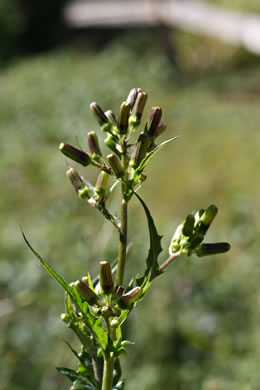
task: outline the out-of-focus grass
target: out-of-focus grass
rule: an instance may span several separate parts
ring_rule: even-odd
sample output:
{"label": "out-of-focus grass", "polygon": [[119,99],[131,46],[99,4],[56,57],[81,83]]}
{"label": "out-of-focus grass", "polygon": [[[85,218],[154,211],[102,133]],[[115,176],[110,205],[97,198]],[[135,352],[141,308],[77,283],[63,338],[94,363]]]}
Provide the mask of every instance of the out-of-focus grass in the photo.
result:
{"label": "out-of-focus grass", "polygon": [[[95,99],[104,109],[112,108],[117,114],[121,103],[131,87],[140,86],[149,93],[148,106],[159,105],[163,107],[165,120],[168,124],[167,138],[178,134],[184,136],[168,146],[153,159],[147,171],[148,179],[140,193],[150,207],[160,233],[165,232],[164,245],[165,251],[160,260],[165,258],[170,237],[177,224],[192,210],[215,202],[221,209],[209,235],[212,240],[229,240],[232,244],[230,255],[203,259],[183,259],[172,265],[164,276],[156,281],[154,289],[132,315],[132,320],[125,330],[128,338],[138,341],[135,346],[129,348],[129,363],[125,363],[128,374],[128,389],[176,389],[231,390],[239,388],[258,389],[259,327],[259,245],[257,241],[259,234],[259,175],[260,71],[257,67],[209,77],[201,81],[187,83],[183,88],[177,88],[170,78],[170,68],[164,57],[148,53],[142,56],[126,47],[111,45],[107,50],[95,55],[66,51],[21,61],[6,69],[0,76],[1,95],[0,116],[1,141],[0,145],[2,189],[0,194],[1,212],[0,308],[1,322],[0,352],[2,357],[0,389],[17,390],[25,389],[66,388],[67,384],[55,372],[54,365],[73,364],[60,336],[72,337],[59,320],[59,314],[62,310],[62,291],[47,275],[25,246],[19,228],[21,223],[32,245],[69,281],[79,278],[89,270],[95,273],[99,260],[115,258],[117,247],[115,231],[96,212],[76,197],[65,177],[66,163],[57,150],[59,142],[64,141],[76,144],[75,135],[82,147],[86,147],[86,132],[98,128],[89,111],[89,103]],[[130,238],[135,243],[129,255],[134,269],[140,269],[139,262],[143,263],[147,248],[143,243],[146,232],[146,221],[135,199],[130,210]],[[95,181],[97,172],[88,168],[80,171],[90,180]],[[112,199],[111,208],[116,210],[116,204]]]}

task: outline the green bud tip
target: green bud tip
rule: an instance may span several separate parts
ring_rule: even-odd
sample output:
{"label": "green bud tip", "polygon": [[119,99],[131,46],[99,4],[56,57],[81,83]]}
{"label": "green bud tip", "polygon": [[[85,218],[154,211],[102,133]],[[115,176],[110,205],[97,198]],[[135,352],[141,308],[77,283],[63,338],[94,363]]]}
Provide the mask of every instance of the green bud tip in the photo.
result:
{"label": "green bud tip", "polygon": [[200,221],[204,223],[204,225],[209,226],[211,226],[210,225],[214,219],[218,211],[217,207],[214,205],[210,205],[205,211],[202,216],[201,215]]}
{"label": "green bud tip", "polygon": [[98,297],[96,293],[87,285],[81,280],[79,280],[75,282],[74,286],[77,291],[81,297],[85,300],[91,305],[93,305],[97,303],[98,299]]}
{"label": "green bud tip", "polygon": [[197,248],[196,253],[199,257],[217,254],[224,253],[230,250],[231,247],[229,243],[225,242],[221,242],[217,243],[208,243],[202,244]]}
{"label": "green bud tip", "polygon": [[113,282],[111,266],[109,262],[103,261],[101,262],[100,263],[100,283],[101,293],[105,294],[109,294],[113,292],[114,290],[114,286]]}
{"label": "green bud tip", "polygon": [[128,129],[128,123],[130,112],[131,105],[127,102],[123,102],[121,105],[120,110],[118,123],[118,127],[120,134],[126,134]]}
{"label": "green bud tip", "polygon": [[136,287],[132,289],[127,293],[121,296],[118,301],[118,304],[120,308],[124,309],[130,306],[135,302],[136,302],[141,295],[142,294],[142,290],[140,287]]}
{"label": "green bud tip", "polygon": [[156,137],[156,133],[160,123],[162,115],[162,109],[159,107],[153,107],[150,113],[149,119],[146,126],[148,134],[152,137]]}
{"label": "green bud tip", "polygon": [[212,205],[208,207],[201,216],[197,224],[196,231],[201,233],[205,235],[209,227],[213,221],[218,211],[217,207],[214,205]]}
{"label": "green bud tip", "polygon": [[184,236],[190,237],[192,235],[194,227],[195,222],[195,218],[194,215],[190,214],[189,214],[186,219],[183,226],[182,232]]}
{"label": "green bud tip", "polygon": [[119,178],[123,176],[124,176],[124,170],[119,159],[116,155],[112,154],[109,154],[107,157],[109,164],[115,176]]}
{"label": "green bud tip", "polygon": [[107,117],[100,106],[95,102],[93,102],[90,104],[90,108],[91,110],[94,114],[100,126],[102,126],[107,123],[108,123],[108,119]]}
{"label": "green bud tip", "polygon": [[80,164],[84,166],[86,166],[90,164],[91,163],[91,159],[88,153],[86,153],[66,143],[61,143],[59,148],[62,153],[67,157]]}
{"label": "green bud tip", "polygon": [[98,138],[96,132],[93,131],[88,133],[88,145],[90,153],[90,154],[94,155],[93,154],[100,156],[102,156],[102,155],[99,144]]}
{"label": "green bud tip", "polygon": [[97,181],[95,186],[95,190],[97,194],[104,198],[106,198],[107,194],[107,192],[109,177],[110,176],[107,172],[101,171],[97,179]]}

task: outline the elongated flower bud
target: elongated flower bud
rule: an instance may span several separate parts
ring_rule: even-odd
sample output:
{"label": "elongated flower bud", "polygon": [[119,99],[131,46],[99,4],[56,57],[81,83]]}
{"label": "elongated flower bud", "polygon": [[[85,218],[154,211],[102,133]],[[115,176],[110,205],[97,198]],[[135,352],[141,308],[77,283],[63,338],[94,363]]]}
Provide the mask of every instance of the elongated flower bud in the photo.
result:
{"label": "elongated flower bud", "polygon": [[200,218],[198,222],[198,226],[196,229],[196,231],[201,233],[205,235],[208,229],[215,217],[218,211],[217,207],[215,205],[211,205],[206,209]]}
{"label": "elongated flower bud", "polygon": [[200,245],[204,238],[204,235],[200,233],[196,233],[194,234],[189,238],[187,242],[188,246],[188,249],[194,249]]}
{"label": "elongated flower bud", "polygon": [[112,125],[116,126],[116,119],[115,114],[111,111],[113,110],[107,110],[105,113],[105,114],[109,120],[112,124]]}
{"label": "elongated flower bud", "polygon": [[93,305],[97,303],[98,299],[98,297],[96,293],[87,285],[81,280],[79,280],[74,283],[74,286],[81,297],[85,300],[91,305]]}
{"label": "elongated flower bud", "polygon": [[93,102],[90,104],[90,108],[93,113],[95,116],[100,126],[101,126],[107,123],[108,121],[108,119],[101,107],[95,102]]}
{"label": "elongated flower bud", "polygon": [[104,141],[105,144],[120,158],[121,156],[121,152],[118,150],[117,145],[116,138],[112,135],[111,136],[110,133]]}
{"label": "elongated flower bud", "polygon": [[97,179],[97,181],[95,186],[95,190],[97,194],[104,198],[106,198],[108,185],[109,177],[110,176],[107,172],[101,171]]}
{"label": "elongated flower bud", "polygon": [[115,176],[119,178],[123,176],[124,174],[125,173],[123,168],[119,159],[116,155],[112,154],[111,154],[107,156],[108,161],[111,168]]}
{"label": "elongated flower bud", "polygon": [[89,188],[86,185],[78,173],[72,168],[70,168],[66,173],[74,188],[78,194],[81,199],[88,198],[90,198],[91,194],[91,192]]}
{"label": "elongated flower bud", "polygon": [[86,153],[66,143],[61,143],[59,148],[60,150],[65,156],[82,165],[85,166],[89,165],[91,163],[91,159],[88,153]]}
{"label": "elongated flower bud", "polygon": [[194,227],[195,222],[195,218],[194,215],[190,214],[189,214],[186,219],[183,226],[182,232],[184,236],[190,237],[192,235]]}
{"label": "elongated flower bud", "polygon": [[133,107],[131,113],[131,115],[129,119],[129,122],[133,128],[134,129],[138,126],[139,126],[145,105],[148,97],[146,93],[140,91],[137,96]]}
{"label": "elongated flower bud", "polygon": [[128,123],[130,112],[130,104],[126,102],[123,102],[121,105],[120,110],[118,123],[118,127],[120,134],[126,134],[128,129]]}
{"label": "elongated flower bud", "polygon": [[150,113],[149,119],[146,125],[146,131],[151,137],[155,137],[156,133],[157,130],[161,120],[162,114],[162,109],[159,107],[153,107]]}
{"label": "elongated flower bud", "polygon": [[114,288],[113,280],[112,276],[112,272],[110,263],[103,261],[104,262],[100,262],[100,281],[101,293],[104,294],[110,294],[113,292]]}
{"label": "elongated flower bud", "polygon": [[88,133],[88,143],[89,151],[91,155],[95,155],[102,156],[102,155],[99,144],[98,138],[96,132],[93,131]]}
{"label": "elongated flower bud", "polygon": [[141,90],[140,88],[132,88],[127,98],[127,102],[130,104],[131,108],[132,109],[135,103],[138,93],[142,91]]}
{"label": "elongated flower bud", "polygon": [[159,137],[162,134],[166,131],[167,127],[167,126],[164,122],[160,122],[155,132],[154,137],[155,138]]}
{"label": "elongated flower bud", "polygon": [[118,304],[121,309],[125,309],[130,306],[136,301],[138,300],[142,293],[142,289],[139,287],[135,287],[127,293],[121,296],[118,301]]}
{"label": "elongated flower bud", "polygon": [[130,166],[134,167],[134,168],[138,167],[138,166],[145,156],[147,152],[151,139],[149,135],[147,134],[141,133],[137,141],[136,147],[133,153],[132,157],[130,161]]}
{"label": "elongated flower bud", "polygon": [[220,242],[218,243],[208,243],[202,244],[197,248],[196,253],[199,257],[210,255],[218,254],[220,253],[224,253],[230,250],[230,244],[226,242]]}
{"label": "elongated flower bud", "polygon": [[100,126],[102,131],[109,132],[112,126],[111,122],[110,122],[102,109],[96,102],[92,102],[90,105],[90,108],[91,110],[94,114]]}

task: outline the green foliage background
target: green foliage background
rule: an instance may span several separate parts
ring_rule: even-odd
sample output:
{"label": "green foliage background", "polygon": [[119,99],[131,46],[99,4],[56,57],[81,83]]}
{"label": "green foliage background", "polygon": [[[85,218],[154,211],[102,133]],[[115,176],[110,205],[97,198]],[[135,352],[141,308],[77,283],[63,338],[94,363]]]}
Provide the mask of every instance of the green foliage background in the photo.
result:
{"label": "green foliage background", "polygon": [[[63,291],[46,273],[24,244],[19,228],[21,224],[30,242],[69,283],[89,272],[96,273],[100,260],[115,259],[117,251],[117,233],[99,214],[77,198],[65,176],[66,164],[57,147],[61,141],[77,144],[76,137],[81,146],[86,148],[86,133],[98,128],[89,110],[90,101],[96,101],[105,109],[111,108],[118,114],[120,104],[132,87],[140,87],[149,93],[148,107],[161,105],[168,128],[166,138],[181,134],[182,138],[167,146],[150,164],[147,171],[148,178],[140,193],[150,208],[159,232],[164,235],[162,261],[166,258],[169,242],[174,229],[190,211],[216,203],[220,211],[209,234],[213,240],[229,240],[233,249],[226,255],[207,258],[178,259],[154,285],[145,299],[131,315],[130,323],[125,327],[126,338],[136,341],[135,346],[128,346],[128,358],[123,361],[128,389],[207,390],[259,389],[260,328],[259,245],[259,178],[260,69],[255,60],[242,68],[236,67],[242,53],[210,41],[216,50],[209,51],[206,41],[196,40],[206,53],[215,53],[206,70],[203,61],[194,63],[195,47],[189,43],[196,38],[182,34],[175,36],[185,72],[182,76],[176,74],[156,45],[151,45],[149,33],[141,30],[114,42],[100,53],[69,48],[36,57],[16,61],[0,73],[1,98],[0,113],[1,192],[0,275],[0,341],[1,373],[0,390],[66,389],[70,384],[55,370],[55,366],[75,366],[75,361],[61,338],[76,342],[58,317],[63,309]],[[133,243],[128,260],[128,276],[145,267],[144,262],[148,248],[145,215],[134,199],[130,211],[130,239]],[[82,171],[88,180],[95,181],[97,172],[91,167]],[[109,206],[116,211],[116,194]]]}

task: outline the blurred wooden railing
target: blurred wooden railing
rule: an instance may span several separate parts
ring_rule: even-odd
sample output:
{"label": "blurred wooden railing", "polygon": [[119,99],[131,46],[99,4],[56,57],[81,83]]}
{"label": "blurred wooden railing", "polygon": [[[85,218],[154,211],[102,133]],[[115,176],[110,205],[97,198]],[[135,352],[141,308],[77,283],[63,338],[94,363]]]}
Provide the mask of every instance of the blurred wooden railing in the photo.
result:
{"label": "blurred wooden railing", "polygon": [[90,27],[112,27],[121,26],[156,25],[163,24],[169,26],[175,27],[198,34],[205,34],[216,38],[228,43],[245,47],[247,50],[260,55],[260,15],[238,12],[196,1],[184,0],[123,0],[119,1],[107,0],[100,1],[72,0],[67,6],[64,11],[64,18],[67,24],[73,27],[79,28]]}

